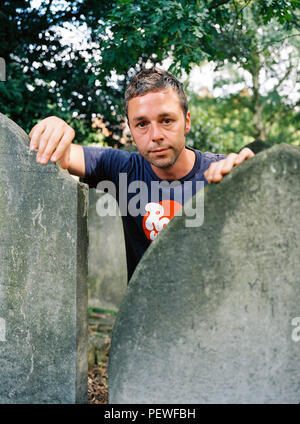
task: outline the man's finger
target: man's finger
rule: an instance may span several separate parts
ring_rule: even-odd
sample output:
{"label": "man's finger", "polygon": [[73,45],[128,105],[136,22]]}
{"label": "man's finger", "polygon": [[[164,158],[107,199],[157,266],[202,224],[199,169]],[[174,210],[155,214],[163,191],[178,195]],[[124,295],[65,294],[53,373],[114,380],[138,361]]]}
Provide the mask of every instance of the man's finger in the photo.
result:
{"label": "man's finger", "polygon": [[33,150],[34,150],[39,147],[39,140],[44,131],[46,126],[45,125],[44,123],[38,123],[40,124],[36,124],[32,129],[29,134],[30,139],[31,137],[30,145],[30,149]]}
{"label": "man's finger", "polygon": [[28,135],[29,135],[30,139],[31,138],[37,126],[37,123],[36,126],[35,124],[31,130]]}
{"label": "man's finger", "polygon": [[245,148],[240,151],[240,152],[237,156],[236,160],[235,161],[235,165],[237,165],[241,163],[245,160],[247,159],[255,156],[254,152],[250,149],[249,148]]}
{"label": "man's finger", "polygon": [[223,176],[231,172],[232,168],[237,165],[241,163],[247,159],[252,157],[256,155],[250,150],[251,149],[245,148],[238,154],[232,153],[230,153],[226,159],[219,161],[214,169],[214,172],[211,178],[211,182],[219,182],[222,180]]}
{"label": "man's finger", "polygon": [[217,162],[212,162],[209,167],[204,173],[204,177],[206,178],[209,183],[211,182]]}
{"label": "man's finger", "polygon": [[60,142],[64,134],[59,130],[61,129],[55,129],[51,135],[48,141],[44,151],[42,153],[43,158],[48,162],[53,153],[56,149]]}
{"label": "man's finger", "polygon": [[[50,159],[51,159],[51,161],[55,162],[61,159],[62,155],[64,155],[65,152],[67,147],[71,145],[70,144],[74,138],[75,133],[73,129],[71,127],[70,129],[66,131],[59,143],[56,149],[52,155]],[[70,150],[69,148],[68,152]]]}
{"label": "man's finger", "polygon": [[219,162],[222,162],[218,170],[220,174],[228,174],[232,169],[236,161],[238,155],[234,153],[230,153],[227,157],[227,158]]}
{"label": "man's finger", "polygon": [[211,183],[212,182],[220,182],[225,174],[229,173],[232,169],[234,165],[234,161],[235,161],[237,155],[233,153],[230,153],[227,158],[220,161],[213,163],[215,164],[210,171],[211,171],[208,176]]}
{"label": "man's finger", "polygon": [[40,163],[45,164],[47,163],[46,158],[43,158],[43,153],[52,134],[54,130],[54,128],[48,126],[41,136],[40,139],[39,145],[39,149],[37,155],[37,159]]}
{"label": "man's finger", "polygon": [[240,164],[245,160],[256,155],[248,148],[244,148],[239,154],[231,153],[227,156],[227,158],[219,161],[211,163],[208,169],[204,173],[205,177],[209,183],[214,182],[219,182],[222,180],[223,176],[231,172],[232,168],[236,165]]}

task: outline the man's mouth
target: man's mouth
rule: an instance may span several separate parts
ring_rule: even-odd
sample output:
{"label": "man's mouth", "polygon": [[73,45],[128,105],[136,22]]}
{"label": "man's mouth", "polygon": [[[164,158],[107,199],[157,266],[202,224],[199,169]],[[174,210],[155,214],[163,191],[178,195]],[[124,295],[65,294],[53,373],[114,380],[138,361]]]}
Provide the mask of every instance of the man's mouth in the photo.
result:
{"label": "man's mouth", "polygon": [[157,149],[150,152],[156,155],[162,155],[166,153],[169,149],[170,148],[160,148],[162,149]]}

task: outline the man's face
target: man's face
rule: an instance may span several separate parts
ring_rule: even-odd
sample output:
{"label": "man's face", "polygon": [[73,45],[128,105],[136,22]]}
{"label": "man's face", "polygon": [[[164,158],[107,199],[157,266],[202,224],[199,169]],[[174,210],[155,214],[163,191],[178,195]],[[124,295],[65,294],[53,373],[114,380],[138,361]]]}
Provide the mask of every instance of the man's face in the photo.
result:
{"label": "man's face", "polygon": [[128,104],[128,123],[134,140],[141,155],[149,162],[157,168],[169,168],[174,165],[185,146],[185,139],[186,135],[190,129],[190,114],[188,113],[185,120],[178,95],[171,87],[160,91],[152,91],[142,96],[135,97],[130,100]]}

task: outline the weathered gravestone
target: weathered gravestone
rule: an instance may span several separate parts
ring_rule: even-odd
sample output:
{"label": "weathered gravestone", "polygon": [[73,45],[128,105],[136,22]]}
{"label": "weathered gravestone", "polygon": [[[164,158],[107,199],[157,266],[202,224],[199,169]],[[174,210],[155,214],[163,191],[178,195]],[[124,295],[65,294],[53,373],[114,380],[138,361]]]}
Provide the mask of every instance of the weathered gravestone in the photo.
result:
{"label": "weathered gravestone", "polygon": [[45,166],[37,164],[35,160],[36,153],[29,150],[29,138],[15,123],[0,114],[0,184],[1,190],[0,213],[0,374],[0,403],[64,403],[87,402],[87,224],[88,190],[86,185],[77,183],[68,173],[52,163]]}
{"label": "weathered gravestone", "polygon": [[176,216],[152,244],[137,268],[117,317],[110,353],[109,378],[109,402],[117,403],[300,403],[300,345],[299,341],[300,291],[300,149],[287,145],[278,145],[237,166],[221,183],[210,185],[205,193],[205,207],[204,224],[197,228],[185,228],[185,216]]}
{"label": "weathered gravestone", "polygon": [[97,212],[97,207],[98,201],[104,193],[97,192],[95,189],[89,189],[89,205],[88,221],[89,241],[88,264],[88,272],[89,306],[117,310],[119,307],[125,292],[127,285],[127,272],[125,246],[123,229],[121,217],[117,214],[116,216],[107,216],[101,217]]}

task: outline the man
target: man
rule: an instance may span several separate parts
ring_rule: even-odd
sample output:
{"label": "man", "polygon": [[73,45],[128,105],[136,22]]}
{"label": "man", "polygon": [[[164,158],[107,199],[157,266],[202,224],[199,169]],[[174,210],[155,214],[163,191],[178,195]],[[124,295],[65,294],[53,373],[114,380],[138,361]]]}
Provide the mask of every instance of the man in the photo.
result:
{"label": "man", "polygon": [[[131,153],[114,149],[81,146],[72,144],[75,134],[74,130],[58,117],[49,117],[38,123],[30,132],[31,141],[30,146],[31,150],[39,149],[36,157],[37,163],[46,164],[50,160],[54,162],[60,161],[61,166],[73,174],[81,177],[91,187],[96,187],[100,181],[109,180],[115,184],[117,200],[126,196],[126,209],[122,204],[122,215],[125,238],[128,273],[129,280],[138,262],[147,248],[174,215],[197,190],[197,181],[203,181],[204,185],[208,183],[221,181],[224,175],[230,172],[232,167],[255,155],[248,147],[237,154],[232,153],[227,156],[219,154],[204,153],[185,146],[185,140],[191,126],[191,120],[186,97],[181,83],[171,74],[156,67],[142,71],[132,78],[125,95],[125,108],[130,130],[139,152]],[[176,183],[168,193],[169,198],[164,198],[164,189],[158,190],[153,199],[153,184],[163,182]],[[136,193],[140,187],[139,204],[141,214],[133,214],[133,202],[137,206]],[[183,187],[187,181],[191,182],[191,192],[185,199]],[[175,192],[177,186],[181,192],[179,197]],[[133,185],[137,190],[132,190]]]}

